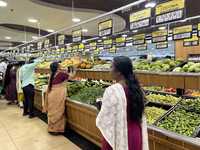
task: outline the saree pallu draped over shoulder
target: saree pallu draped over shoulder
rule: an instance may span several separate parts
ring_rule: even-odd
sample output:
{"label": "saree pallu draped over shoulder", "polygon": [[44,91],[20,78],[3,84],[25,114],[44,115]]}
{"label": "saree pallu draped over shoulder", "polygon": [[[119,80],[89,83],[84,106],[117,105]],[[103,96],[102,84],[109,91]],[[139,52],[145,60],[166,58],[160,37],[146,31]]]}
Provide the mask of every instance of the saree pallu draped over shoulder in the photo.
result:
{"label": "saree pallu draped over shoulder", "polygon": [[46,112],[47,109],[48,113],[48,126],[47,130],[50,132],[61,132],[63,133],[65,128],[66,122],[65,111],[65,107],[66,89],[66,80],[60,84],[52,85],[51,91],[49,93],[49,86],[48,84],[48,89],[46,94],[45,101],[42,113]]}

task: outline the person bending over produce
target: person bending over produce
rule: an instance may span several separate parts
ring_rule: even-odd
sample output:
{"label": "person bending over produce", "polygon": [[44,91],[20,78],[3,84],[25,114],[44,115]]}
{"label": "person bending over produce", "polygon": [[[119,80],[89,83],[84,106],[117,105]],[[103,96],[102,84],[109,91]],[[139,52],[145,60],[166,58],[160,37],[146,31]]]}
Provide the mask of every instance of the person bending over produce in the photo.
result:
{"label": "person bending over produce", "polygon": [[48,85],[47,93],[46,94],[44,106],[42,112],[45,113],[47,109],[48,111],[48,126],[47,130],[55,134],[63,133],[65,128],[66,123],[65,112],[65,107],[66,89],[66,80],[69,79],[67,80],[75,79],[76,75],[76,65],[73,66],[73,75],[68,75],[67,73],[61,72],[61,64],[60,66],[57,62],[53,62],[50,66],[51,73]]}
{"label": "person bending over produce", "polygon": [[112,79],[117,81],[117,83],[107,88],[103,96],[102,105],[101,109],[97,117],[96,122],[97,127],[98,127],[103,135],[103,139],[102,146],[101,150],[148,150],[148,142],[146,120],[144,110],[144,96],[137,79],[134,75],[132,69],[133,67],[131,61],[128,57],[123,56],[119,56],[114,58],[111,65],[110,70],[110,75]]}

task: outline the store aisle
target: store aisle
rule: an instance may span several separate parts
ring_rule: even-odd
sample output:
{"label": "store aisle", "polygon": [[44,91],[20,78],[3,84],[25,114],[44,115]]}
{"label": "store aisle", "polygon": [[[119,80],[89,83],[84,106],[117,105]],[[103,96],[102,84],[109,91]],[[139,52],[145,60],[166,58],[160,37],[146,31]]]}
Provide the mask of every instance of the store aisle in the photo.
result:
{"label": "store aisle", "polygon": [[47,124],[41,120],[37,117],[30,119],[26,116],[22,116],[22,114],[23,110],[18,107],[19,106],[13,104],[13,105],[6,106],[6,101],[4,100],[0,100],[0,149],[3,150],[64,150],[62,149],[69,150],[80,150],[80,148],[74,144],[62,135],[52,135],[47,132],[46,127],[47,129]]}

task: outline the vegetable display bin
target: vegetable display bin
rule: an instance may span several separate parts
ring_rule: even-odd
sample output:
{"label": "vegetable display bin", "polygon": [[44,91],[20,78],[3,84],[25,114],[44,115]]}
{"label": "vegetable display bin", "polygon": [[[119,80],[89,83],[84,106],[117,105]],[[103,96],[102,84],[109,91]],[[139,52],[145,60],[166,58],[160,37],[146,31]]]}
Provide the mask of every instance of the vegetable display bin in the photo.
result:
{"label": "vegetable display bin", "polygon": [[158,73],[159,75],[159,86],[164,87],[171,87],[171,75],[170,77],[169,73],[165,72],[160,73],[162,72]]}
{"label": "vegetable display bin", "polygon": [[185,89],[187,89],[200,90],[200,73],[187,73],[185,76]]}
{"label": "vegetable display bin", "polygon": [[184,89],[185,87],[185,78],[184,74],[180,73],[172,72],[171,74],[170,72],[171,78],[171,86],[174,88]]}
{"label": "vegetable display bin", "polygon": [[148,73],[148,76],[149,80],[148,85],[159,85],[159,79],[158,72],[156,71],[152,71]]}
{"label": "vegetable display bin", "polygon": [[[34,102],[34,107],[35,107],[40,110],[42,111],[43,107],[42,103],[42,90],[37,88],[35,88]],[[43,100],[45,100],[45,97],[46,93],[44,93],[43,97],[44,95],[44,99]]]}

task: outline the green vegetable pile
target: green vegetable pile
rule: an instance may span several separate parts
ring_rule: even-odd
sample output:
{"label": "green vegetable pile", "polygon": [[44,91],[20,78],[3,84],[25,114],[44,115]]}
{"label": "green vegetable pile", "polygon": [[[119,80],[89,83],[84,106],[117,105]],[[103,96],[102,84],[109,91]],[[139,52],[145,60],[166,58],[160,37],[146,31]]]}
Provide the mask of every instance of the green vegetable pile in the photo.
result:
{"label": "green vegetable pile", "polygon": [[177,109],[174,111],[167,117],[162,121],[158,122],[157,125],[159,127],[165,128],[165,129],[173,131],[187,136],[191,136],[194,132],[197,127],[199,126],[200,122],[200,115],[196,113],[192,112],[186,112],[185,110]]}
{"label": "green vegetable pile", "polygon": [[144,60],[137,66],[133,66],[133,69],[136,70],[149,70],[153,71],[151,70],[156,71],[165,71],[171,68],[172,67],[176,66],[177,65],[182,61],[178,59],[176,60],[178,61],[172,61],[169,59],[164,60],[166,61],[161,60],[155,61],[157,62],[151,62],[149,65],[148,62],[145,60]]}
{"label": "green vegetable pile", "polygon": [[200,72],[200,63],[188,62],[188,63],[181,68],[182,67],[177,67],[172,71],[175,72],[196,72],[196,73]]}
{"label": "green vegetable pile", "polygon": [[200,98],[196,98],[198,99],[184,99],[178,107],[179,107],[192,110],[199,111],[200,111]]}
{"label": "green vegetable pile", "polygon": [[154,107],[148,107],[148,106],[144,109],[146,109],[146,122],[150,124],[152,124],[157,120],[164,114],[167,112],[167,111],[161,108],[159,108],[152,106]]}
{"label": "green vegetable pile", "polygon": [[159,95],[150,93],[149,95],[145,96],[145,98],[149,101],[161,103],[164,103],[174,105],[181,100],[181,97],[178,98],[171,95],[166,95],[166,96],[158,94]]}
{"label": "green vegetable pile", "polygon": [[73,84],[68,84],[66,85],[67,89],[67,95],[65,96],[69,97],[75,94],[81,89],[88,87],[99,87],[102,85],[98,82],[91,82],[85,81],[81,81]]}
{"label": "green vegetable pile", "polygon": [[97,99],[104,96],[103,95],[103,94],[105,90],[105,88],[97,87],[88,87],[84,88],[80,90],[74,95],[70,97],[70,99],[75,100],[77,100],[85,103],[90,104],[96,100]]}

